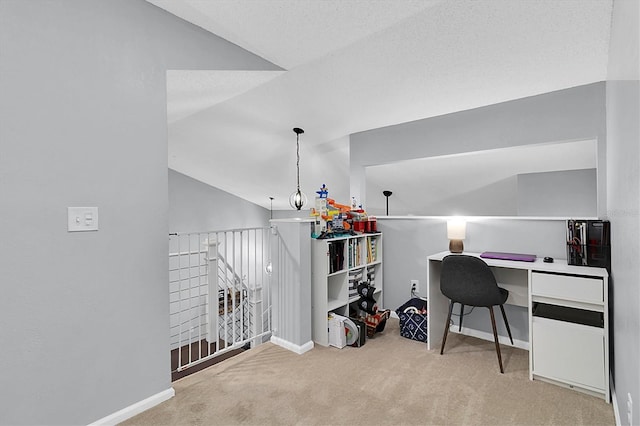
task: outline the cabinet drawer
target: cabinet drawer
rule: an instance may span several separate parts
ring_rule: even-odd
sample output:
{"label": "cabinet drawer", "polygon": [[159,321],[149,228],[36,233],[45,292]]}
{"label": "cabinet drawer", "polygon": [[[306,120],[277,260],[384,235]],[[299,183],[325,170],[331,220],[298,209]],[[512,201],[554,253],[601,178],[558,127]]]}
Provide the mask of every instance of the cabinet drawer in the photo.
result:
{"label": "cabinet drawer", "polygon": [[534,317],[532,321],[532,368],[533,374],[576,385],[581,385],[596,390],[601,390],[605,389],[604,352],[604,329],[543,318]]}
{"label": "cabinet drawer", "polygon": [[533,272],[532,276],[531,291],[532,295],[545,296],[560,299],[582,302],[593,303],[604,303],[603,279],[599,278],[590,278],[557,274],[539,273]]}

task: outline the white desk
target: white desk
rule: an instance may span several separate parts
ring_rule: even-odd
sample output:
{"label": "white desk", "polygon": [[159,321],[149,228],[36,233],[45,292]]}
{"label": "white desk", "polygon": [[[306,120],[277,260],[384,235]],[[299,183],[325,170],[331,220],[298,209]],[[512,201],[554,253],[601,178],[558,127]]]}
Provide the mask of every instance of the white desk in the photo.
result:
{"label": "white desk", "polygon": [[[482,258],[492,269],[499,286],[509,290],[508,304],[526,307],[528,311],[530,380],[540,379],[602,397],[610,403],[609,370],[608,305],[608,271],[604,268],[567,265],[566,259],[556,259],[554,263],[545,263],[539,258],[534,262],[513,261]],[[448,310],[449,300],[440,292],[440,275],[442,259],[452,253],[447,251],[428,256],[427,291],[427,300],[428,319],[427,323],[428,349],[440,347]],[[602,314],[605,327],[601,328],[542,318],[533,315],[533,308],[536,303],[579,309]],[[479,253],[462,253],[478,257]]]}

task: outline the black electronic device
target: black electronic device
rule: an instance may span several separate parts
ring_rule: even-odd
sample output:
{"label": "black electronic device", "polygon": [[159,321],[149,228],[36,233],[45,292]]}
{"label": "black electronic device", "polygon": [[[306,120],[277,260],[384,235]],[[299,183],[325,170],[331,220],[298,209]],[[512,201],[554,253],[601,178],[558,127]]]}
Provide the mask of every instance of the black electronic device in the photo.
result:
{"label": "black electronic device", "polygon": [[610,268],[610,222],[601,220],[567,220],[567,233],[566,237],[567,245],[567,261],[569,265],[575,265]]}
{"label": "black electronic device", "polygon": [[543,260],[543,262],[548,263],[553,263],[554,261],[555,260],[551,257],[544,257]]}

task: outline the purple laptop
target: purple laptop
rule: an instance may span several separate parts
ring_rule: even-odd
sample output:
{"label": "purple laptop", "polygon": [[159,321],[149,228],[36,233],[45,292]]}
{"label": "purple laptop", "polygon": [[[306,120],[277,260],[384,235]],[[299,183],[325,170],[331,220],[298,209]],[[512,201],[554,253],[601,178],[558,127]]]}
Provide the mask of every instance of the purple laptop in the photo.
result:
{"label": "purple laptop", "polygon": [[490,252],[484,252],[480,254],[480,257],[485,258],[493,259],[510,260],[515,261],[534,262],[536,259],[536,255],[515,253]]}

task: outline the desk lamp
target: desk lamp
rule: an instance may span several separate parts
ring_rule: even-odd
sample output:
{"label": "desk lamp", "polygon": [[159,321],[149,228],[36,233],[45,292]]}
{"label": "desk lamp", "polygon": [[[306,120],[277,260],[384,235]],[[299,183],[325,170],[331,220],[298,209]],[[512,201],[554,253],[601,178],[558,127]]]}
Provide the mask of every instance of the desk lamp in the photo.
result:
{"label": "desk lamp", "polygon": [[449,246],[449,251],[452,253],[463,253],[463,240],[465,239],[466,227],[466,222],[462,219],[452,219],[447,221],[447,236],[450,241]]}

